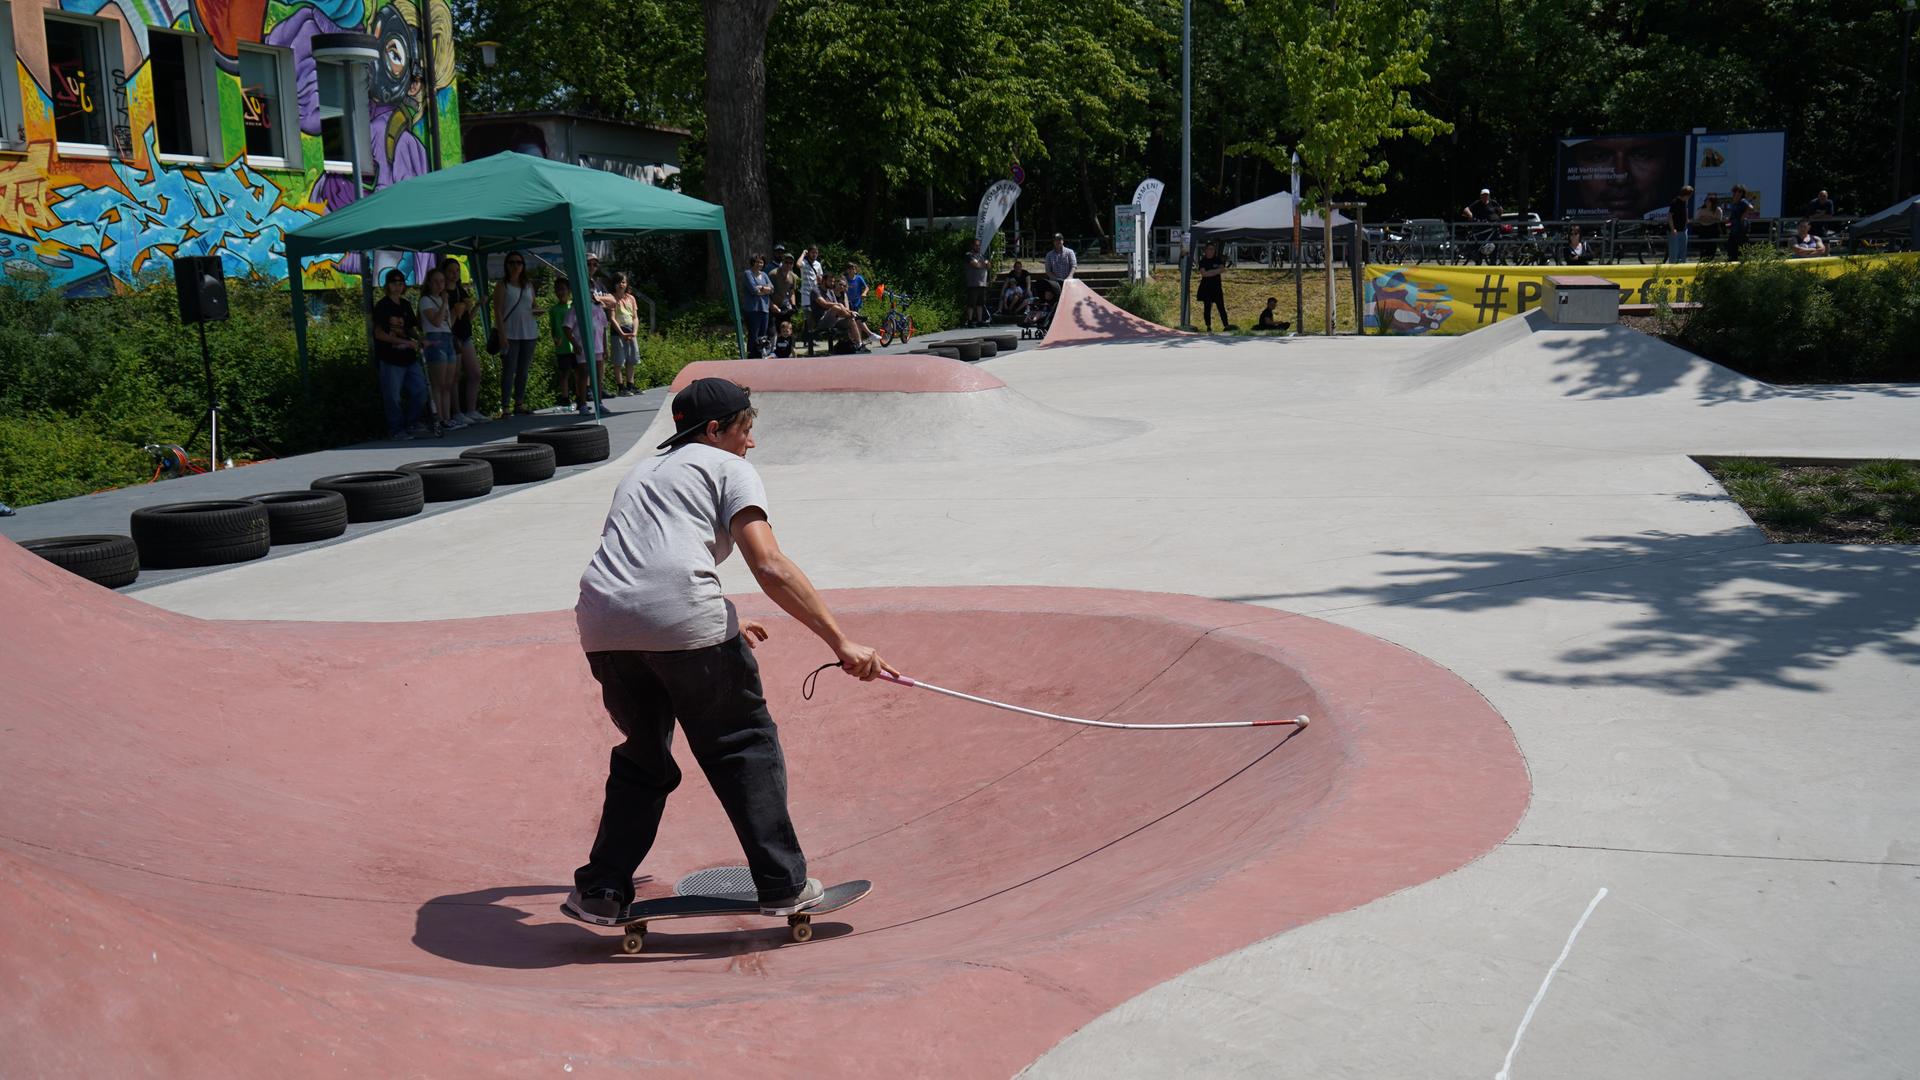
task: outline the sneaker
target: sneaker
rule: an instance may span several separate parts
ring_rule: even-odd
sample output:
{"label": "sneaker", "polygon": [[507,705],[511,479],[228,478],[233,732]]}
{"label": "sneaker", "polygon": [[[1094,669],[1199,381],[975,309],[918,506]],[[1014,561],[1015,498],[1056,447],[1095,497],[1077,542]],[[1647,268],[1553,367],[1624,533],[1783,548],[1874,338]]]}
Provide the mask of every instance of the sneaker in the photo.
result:
{"label": "sneaker", "polygon": [[611,888],[602,887],[588,890],[583,896],[577,889],[570,892],[565,904],[573,913],[592,923],[610,926],[617,925],[627,914],[628,904],[619,892]]}
{"label": "sneaker", "polygon": [[444,438],[445,434],[445,428],[440,422],[436,421],[431,427],[431,437],[436,438]]}
{"label": "sneaker", "polygon": [[591,416],[593,412],[592,406],[589,403],[583,402],[576,409],[577,414],[583,416]]}
{"label": "sneaker", "polygon": [[469,425],[473,425],[487,422],[491,418],[475,410],[467,412],[461,414],[461,418]]}
{"label": "sneaker", "polygon": [[447,421],[443,426],[444,430],[451,431],[464,429],[468,424],[457,413],[454,418]]}
{"label": "sneaker", "polygon": [[783,898],[773,899],[761,898],[760,903],[760,914],[770,916],[790,915],[816,905],[820,902],[824,894],[823,886],[818,879],[809,878],[804,887],[795,894]]}
{"label": "sneaker", "polygon": [[404,431],[392,433],[388,436],[390,441],[413,441],[415,437],[411,432]]}

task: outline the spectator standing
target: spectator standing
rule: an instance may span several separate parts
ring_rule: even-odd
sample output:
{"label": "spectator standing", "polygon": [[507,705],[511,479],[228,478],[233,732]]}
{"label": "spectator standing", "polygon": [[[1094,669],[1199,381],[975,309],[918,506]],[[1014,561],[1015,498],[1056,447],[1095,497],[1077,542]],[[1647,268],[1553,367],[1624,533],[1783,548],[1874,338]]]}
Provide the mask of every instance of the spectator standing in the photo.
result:
{"label": "spectator standing", "polygon": [[756,358],[765,356],[767,352],[771,311],[771,300],[774,288],[771,278],[764,270],[765,258],[753,254],[743,275],[746,300],[743,306],[748,340],[748,356]]}
{"label": "spectator standing", "polygon": [[582,414],[588,411],[589,394],[587,384],[590,374],[581,354],[583,347],[580,334],[577,307],[573,299],[569,279],[563,276],[554,279],[555,302],[547,312],[550,333],[554,343],[555,366],[562,384],[561,391],[563,409],[570,392]]}
{"label": "spectator standing", "polygon": [[1210,241],[1205,244],[1202,255],[1198,262],[1200,277],[1196,290],[1196,297],[1201,303],[1207,332],[1212,333],[1212,314],[1214,307],[1219,309],[1223,330],[1230,331],[1234,329],[1228,317],[1225,305],[1222,277],[1227,262],[1220,254],[1217,242]]}
{"label": "spectator standing", "polygon": [[442,264],[449,286],[449,295],[453,319],[451,330],[455,351],[459,361],[459,383],[456,394],[456,417],[470,426],[490,419],[478,411],[478,396],[482,370],[472,338],[474,318],[477,302],[475,295],[464,283],[462,264],[456,260]]}
{"label": "spectator standing", "polygon": [[772,355],[777,358],[792,358],[794,354],[793,335],[793,326],[790,319],[782,319],[778,324],[773,340]]}
{"label": "spectator standing", "polygon": [[815,301],[822,274],[817,245],[809,245],[802,253],[798,266],[800,277],[800,305],[805,319],[801,334],[809,356],[814,355],[814,339],[817,328],[815,321],[816,313]]}
{"label": "spectator standing", "polygon": [[792,320],[796,310],[797,275],[794,257],[777,249],[776,262],[769,275],[772,286],[770,302],[770,319],[775,324]]}
{"label": "spectator standing", "polygon": [[1683,185],[1668,207],[1669,238],[1667,260],[1670,265],[1685,262],[1687,257],[1688,227],[1692,211],[1692,198],[1694,190],[1691,185]]}
{"label": "spectator standing", "polygon": [[1806,208],[1806,217],[1813,219],[1822,219],[1835,217],[1835,206],[1827,190],[1821,189],[1813,200],[1809,202]]}
{"label": "spectator standing", "polygon": [[981,248],[981,241],[977,237],[970,241],[968,249],[963,259],[963,283],[966,290],[966,325],[972,327],[986,326],[991,321],[988,306],[988,278],[991,266],[990,261]]}
{"label": "spectator standing", "polygon": [[614,359],[617,351],[613,344],[613,336],[609,329],[609,314],[613,305],[611,278],[602,272],[599,256],[590,253],[587,258],[589,288],[588,297],[594,346],[598,360],[602,366],[602,388],[608,387],[610,378],[615,388],[626,385],[621,380],[619,366]]}
{"label": "spectator standing", "polygon": [[454,406],[458,392],[459,364],[453,333],[453,302],[447,290],[445,272],[438,267],[428,272],[419,302],[418,316],[424,339],[423,357],[426,365],[431,397],[439,425],[445,430],[460,430],[468,425]]}
{"label": "spectator standing", "polygon": [[1721,209],[1718,194],[1708,193],[1701,208],[1694,217],[1692,232],[1700,243],[1698,258],[1702,261],[1712,259],[1717,253],[1720,240],[1725,228],[1725,217]]}
{"label": "spectator standing", "polygon": [[610,320],[607,332],[609,352],[618,380],[617,395],[624,396],[637,394],[637,365],[639,360],[637,298],[632,292],[628,275],[622,270],[613,275],[606,304],[594,306],[596,314],[605,313]]}
{"label": "spectator standing", "polygon": [[1822,257],[1828,254],[1827,246],[1822,238],[1812,232],[1811,222],[1804,219],[1798,223],[1797,234],[1792,246],[1792,256],[1796,258],[1805,258]]}
{"label": "spectator standing", "polygon": [[534,287],[527,273],[524,255],[514,251],[504,259],[504,274],[493,290],[492,306],[495,328],[501,339],[501,415],[531,415],[525,403],[526,385],[538,335],[538,326],[534,311]]}
{"label": "spectator standing", "polygon": [[385,294],[373,305],[372,320],[382,397],[389,440],[410,440],[427,407],[428,386],[420,368],[419,322],[412,306],[407,300],[405,275],[397,268],[388,270],[384,279]]}
{"label": "spectator standing", "polygon": [[1054,233],[1052,247],[1045,256],[1046,281],[1051,301],[1057,303],[1065,281],[1071,277],[1077,268],[1077,256],[1074,250],[1066,246],[1062,234]]}
{"label": "spectator standing", "polygon": [[1743,259],[1743,249],[1747,242],[1750,225],[1749,216],[1755,205],[1747,198],[1747,191],[1743,185],[1736,184],[1732,190],[1730,200],[1726,208],[1728,223],[1728,255],[1731,260]]}

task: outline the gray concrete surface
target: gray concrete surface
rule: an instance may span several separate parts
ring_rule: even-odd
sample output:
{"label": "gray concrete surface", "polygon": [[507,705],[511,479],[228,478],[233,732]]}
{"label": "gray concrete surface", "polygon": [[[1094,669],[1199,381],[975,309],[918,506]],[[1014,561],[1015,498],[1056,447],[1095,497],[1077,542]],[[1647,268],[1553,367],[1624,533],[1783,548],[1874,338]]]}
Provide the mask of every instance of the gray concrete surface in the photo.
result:
{"label": "gray concrete surface", "polygon": [[[823,587],[1016,583],[1170,590],[1306,612],[1407,645],[1464,676],[1507,717],[1530,767],[1535,792],[1524,822],[1505,845],[1458,872],[1222,957],[1149,991],[1080,1031],[1031,1066],[1029,1077],[1493,1077],[1582,912],[1601,887],[1608,889],[1544,995],[1513,1057],[1512,1077],[1912,1077],[1920,1051],[1920,738],[1912,725],[1920,682],[1920,549],[1770,545],[1688,454],[1920,456],[1920,412],[1913,387],[1769,389],[1626,332],[1511,325],[1475,341],[1257,340],[1115,344],[1019,353],[984,363],[1034,406],[1028,438],[1001,430],[989,454],[961,417],[890,434],[928,452],[763,464],[781,543]],[[398,619],[566,608],[621,469],[615,465],[332,547],[150,589],[142,598],[190,614],[228,618]],[[1047,427],[1059,415],[1129,427],[1125,438],[1063,448]],[[737,561],[723,568],[730,590],[753,588]],[[442,556],[432,564],[400,558],[428,545]]]}

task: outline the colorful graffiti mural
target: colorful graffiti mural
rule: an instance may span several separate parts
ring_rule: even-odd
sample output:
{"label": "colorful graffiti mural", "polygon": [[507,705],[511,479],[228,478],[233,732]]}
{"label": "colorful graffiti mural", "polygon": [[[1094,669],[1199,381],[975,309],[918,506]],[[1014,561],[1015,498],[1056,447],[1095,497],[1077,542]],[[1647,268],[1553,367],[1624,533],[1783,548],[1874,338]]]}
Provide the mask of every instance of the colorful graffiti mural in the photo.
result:
{"label": "colorful graffiti mural", "polygon": [[[352,170],[333,158],[353,155],[325,125],[341,111],[324,103],[325,73],[309,49],[313,35],[352,29],[374,35],[381,50],[368,78],[366,167],[375,186],[382,187],[461,160],[451,18],[447,0],[18,0],[0,8],[0,19],[11,13],[22,114],[0,132],[0,285],[84,294],[132,286],[151,273],[170,274],[174,255],[218,255],[230,276],[284,281],[284,232],[359,197]],[[308,264],[308,284],[321,287],[343,284],[362,269],[360,256],[352,254]],[[184,131],[189,125],[202,152],[187,155],[167,146],[160,130]],[[400,263],[417,275],[427,268],[398,253],[376,253],[376,269]],[[208,67],[181,75],[185,62]]]}

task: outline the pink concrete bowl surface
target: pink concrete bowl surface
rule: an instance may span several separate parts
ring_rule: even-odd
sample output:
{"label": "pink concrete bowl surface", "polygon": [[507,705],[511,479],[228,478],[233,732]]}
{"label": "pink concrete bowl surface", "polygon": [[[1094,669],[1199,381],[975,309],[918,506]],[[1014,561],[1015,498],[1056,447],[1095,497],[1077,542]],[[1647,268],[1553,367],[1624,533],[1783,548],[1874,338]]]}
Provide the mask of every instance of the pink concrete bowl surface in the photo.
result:
{"label": "pink concrete bowl surface", "polygon": [[[0,1014],[0,1043],[24,1074],[127,1068],[186,1074],[519,1073],[562,1066],[714,1073],[1006,1076],[1125,998],[1224,952],[1443,874],[1489,850],[1518,822],[1529,788],[1507,727],[1469,686],[1411,653],[1350,630],[1272,610],[1168,595],[1038,588],[853,590],[831,597],[851,631],[924,680],[1049,711],[1137,723],[1312,716],[1312,727],[1172,732],[1092,731],[825,672],[810,703],[797,691],[826,651],[785,618],[758,654],[789,762],[793,813],[817,877],[876,881],[871,897],[816,921],[814,942],[791,946],[780,920],[722,919],[657,923],[641,956],[622,956],[617,934],[572,923],[555,910],[593,835],[607,751],[614,740],[566,613],[415,624],[220,623],[183,618],[104,591],[0,543],[0,605],[13,612],[0,655],[8,711],[0,735],[0,967],[13,1003]],[[660,896],[686,871],[741,861],[733,836],[693,763],[682,758],[687,780],[672,799],[640,893]]]}

